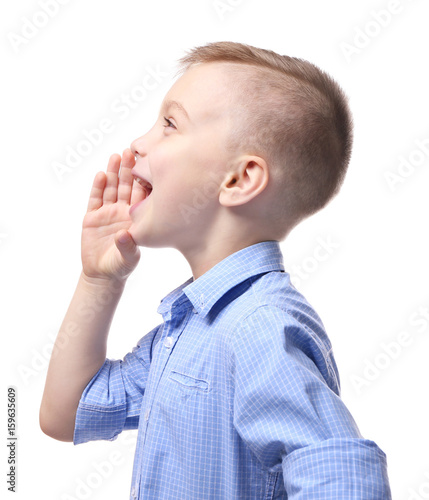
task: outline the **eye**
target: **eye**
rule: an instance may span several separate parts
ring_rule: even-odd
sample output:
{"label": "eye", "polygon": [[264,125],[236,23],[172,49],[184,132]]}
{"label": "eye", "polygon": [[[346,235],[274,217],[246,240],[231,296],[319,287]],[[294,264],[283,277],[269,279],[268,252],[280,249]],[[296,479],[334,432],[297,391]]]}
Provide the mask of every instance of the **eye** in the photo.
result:
{"label": "eye", "polygon": [[176,128],[172,121],[169,119],[165,117],[164,116],[165,124],[163,126],[166,128],[174,128],[174,129]]}

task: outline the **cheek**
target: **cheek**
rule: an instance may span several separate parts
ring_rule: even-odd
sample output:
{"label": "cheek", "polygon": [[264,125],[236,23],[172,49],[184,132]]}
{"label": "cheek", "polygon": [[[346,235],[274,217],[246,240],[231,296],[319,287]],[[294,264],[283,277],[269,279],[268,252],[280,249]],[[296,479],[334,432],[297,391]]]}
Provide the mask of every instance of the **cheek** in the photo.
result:
{"label": "cheek", "polygon": [[191,144],[188,140],[185,144],[177,144],[172,137],[168,145],[153,152],[149,159],[155,187],[153,195],[157,205],[172,214],[183,204],[189,207],[196,205],[200,208],[209,204],[216,196],[223,177],[223,164],[219,152],[219,148],[215,148],[206,138],[197,138]]}
{"label": "cheek", "polygon": [[163,191],[167,190],[173,196],[180,190],[184,190],[185,187],[189,188],[195,178],[197,170],[194,155],[191,147],[179,147],[171,140],[169,145],[159,149],[149,157],[149,162],[153,178],[153,182],[155,186],[160,185]]}

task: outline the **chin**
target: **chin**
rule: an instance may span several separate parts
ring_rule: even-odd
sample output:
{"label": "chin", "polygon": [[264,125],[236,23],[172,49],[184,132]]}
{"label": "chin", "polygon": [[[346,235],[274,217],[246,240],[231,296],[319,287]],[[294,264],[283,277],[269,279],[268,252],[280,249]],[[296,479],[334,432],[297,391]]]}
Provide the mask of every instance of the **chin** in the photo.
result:
{"label": "chin", "polygon": [[130,228],[129,232],[137,245],[142,247],[153,248],[164,248],[171,247],[174,246],[170,244],[165,237],[158,236],[151,234],[148,232],[137,231],[133,231]]}

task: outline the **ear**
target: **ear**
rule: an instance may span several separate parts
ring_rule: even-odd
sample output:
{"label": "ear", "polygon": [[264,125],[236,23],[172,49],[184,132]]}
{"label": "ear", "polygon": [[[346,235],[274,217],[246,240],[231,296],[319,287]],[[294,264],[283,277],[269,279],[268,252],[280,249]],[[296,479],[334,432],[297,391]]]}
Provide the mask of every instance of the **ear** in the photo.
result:
{"label": "ear", "polygon": [[219,198],[220,204],[226,207],[238,206],[247,203],[256,197],[264,190],[268,183],[269,177],[268,167],[266,162],[263,158],[256,156],[251,156],[247,155],[240,158],[237,162],[236,167],[227,176],[221,187]]}

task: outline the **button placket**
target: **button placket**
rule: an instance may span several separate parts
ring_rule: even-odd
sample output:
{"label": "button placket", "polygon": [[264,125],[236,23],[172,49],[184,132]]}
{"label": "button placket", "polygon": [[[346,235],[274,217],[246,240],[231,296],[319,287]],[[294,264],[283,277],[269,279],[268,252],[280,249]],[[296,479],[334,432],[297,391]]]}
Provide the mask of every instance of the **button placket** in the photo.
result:
{"label": "button placket", "polygon": [[169,349],[174,345],[175,341],[173,337],[169,336],[165,338],[164,345],[167,349]]}
{"label": "button placket", "polygon": [[[173,304],[171,312],[175,311],[175,315],[171,314],[169,318],[164,320],[163,336],[158,344],[165,347],[158,352],[157,351],[156,362],[152,367],[153,371],[152,373],[153,381],[151,384],[151,391],[146,395],[148,396],[146,410],[144,414],[144,418],[147,426],[152,406],[156,397],[157,389],[166,365],[167,365],[173,347],[181,333],[185,328],[190,311],[182,310],[182,314],[178,315],[178,308]],[[145,434],[145,442],[146,440],[146,432]]]}

